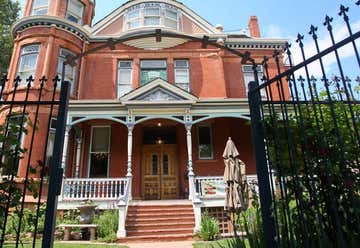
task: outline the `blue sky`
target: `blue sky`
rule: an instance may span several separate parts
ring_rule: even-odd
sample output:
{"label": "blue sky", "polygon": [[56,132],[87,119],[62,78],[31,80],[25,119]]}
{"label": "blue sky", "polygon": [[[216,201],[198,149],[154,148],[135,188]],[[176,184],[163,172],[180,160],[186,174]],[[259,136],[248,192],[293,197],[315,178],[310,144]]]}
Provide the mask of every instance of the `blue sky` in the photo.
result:
{"label": "blue sky", "polygon": [[[307,34],[309,30],[310,25],[313,24],[319,27],[320,46],[323,50],[331,45],[326,29],[322,24],[326,14],[334,17],[335,35],[337,40],[343,39],[347,35],[347,31],[343,23],[342,18],[338,16],[340,3],[351,7],[349,15],[356,31],[360,30],[360,6],[355,5],[356,0],[250,0],[182,0],[181,2],[186,5],[208,21],[213,25],[222,24],[225,31],[246,29],[250,15],[254,15],[258,16],[262,37],[285,38],[293,43],[298,33]],[[96,0],[96,6],[94,24],[127,1],[121,0]],[[343,50],[344,61],[349,69],[349,73],[351,73],[353,48],[349,46]],[[305,36],[308,38],[304,40],[307,57],[314,55],[315,49],[313,43],[309,36]],[[326,67],[327,71],[336,71],[336,61],[334,56],[330,56],[326,61]],[[295,63],[301,62],[301,55],[296,44],[292,44]],[[320,68],[318,66],[313,69],[314,75],[320,75]],[[23,7],[25,0],[18,0]]]}
{"label": "blue sky", "polygon": [[[247,27],[248,19],[250,15],[257,15],[261,26],[262,35],[269,37],[290,37],[294,36],[299,32],[307,32],[310,24],[315,24],[320,25],[324,19],[325,13],[333,16],[337,15],[340,4],[351,6],[357,17],[360,21],[360,7],[355,6],[355,0],[304,0],[300,1],[296,0],[182,0],[181,2],[185,4],[214,25],[218,24],[222,24],[225,30],[240,30]],[[121,0],[97,0],[96,11],[94,22],[96,22],[127,1]],[[23,5],[26,0],[18,0]]]}

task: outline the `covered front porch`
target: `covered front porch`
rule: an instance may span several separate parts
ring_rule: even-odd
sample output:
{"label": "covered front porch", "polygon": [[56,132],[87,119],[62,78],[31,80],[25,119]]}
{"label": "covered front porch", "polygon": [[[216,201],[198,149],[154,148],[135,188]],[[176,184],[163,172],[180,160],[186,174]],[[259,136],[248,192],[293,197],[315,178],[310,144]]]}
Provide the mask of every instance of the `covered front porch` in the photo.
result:
{"label": "covered front porch", "polygon": [[154,87],[143,92],[151,91],[153,95],[144,97],[142,92],[133,92],[127,95],[123,99],[111,101],[71,101],[66,132],[62,165],[65,172],[58,209],[69,209],[76,208],[82,200],[91,200],[97,203],[100,209],[119,209],[120,218],[118,237],[126,236],[125,225],[128,206],[134,201],[159,200],[173,200],[186,199],[192,204],[195,217],[195,230],[199,229],[202,209],[209,207],[220,207],[224,205],[224,183],[222,179],[224,168],[222,154],[228,137],[232,137],[240,152],[240,158],[246,163],[248,176],[254,180],[255,167],[248,114],[248,106],[247,99],[199,99],[186,92],[181,92],[181,95],[175,95],[175,89],[162,82],[149,83],[146,87]]}

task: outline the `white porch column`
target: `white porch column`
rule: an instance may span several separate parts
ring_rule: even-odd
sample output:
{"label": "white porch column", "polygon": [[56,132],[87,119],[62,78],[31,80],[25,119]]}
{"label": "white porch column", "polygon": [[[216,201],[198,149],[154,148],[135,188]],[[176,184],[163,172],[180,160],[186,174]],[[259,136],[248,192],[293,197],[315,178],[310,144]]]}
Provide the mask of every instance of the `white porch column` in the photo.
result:
{"label": "white porch column", "polygon": [[118,204],[119,209],[118,224],[117,237],[118,239],[127,237],[126,236],[126,227],[125,229],[127,211],[127,203],[122,198]]}
{"label": "white porch column", "polygon": [[191,131],[192,125],[191,123],[187,123],[185,124],[187,139],[186,138],[187,142],[188,162],[188,172],[189,190],[189,199],[192,200],[194,199],[195,192],[194,183],[194,177],[195,175],[193,171],[192,151],[192,136]]}
{"label": "white porch column", "polygon": [[128,151],[127,168],[127,173],[126,177],[129,178],[129,199],[132,199],[132,155],[133,137],[133,132],[134,124],[129,124],[127,125],[128,131],[128,148],[127,146]]}
{"label": "white porch column", "polygon": [[80,164],[81,155],[82,143],[82,134],[79,135],[81,136],[76,139],[77,144],[76,155],[76,162],[75,177],[78,178],[79,178],[80,172],[79,174]]}
{"label": "white porch column", "polygon": [[64,171],[64,176],[65,174],[66,167],[67,155],[68,146],[69,138],[69,134],[71,127],[70,125],[67,125],[65,129],[64,144],[63,149],[62,160],[61,164],[62,168]]}

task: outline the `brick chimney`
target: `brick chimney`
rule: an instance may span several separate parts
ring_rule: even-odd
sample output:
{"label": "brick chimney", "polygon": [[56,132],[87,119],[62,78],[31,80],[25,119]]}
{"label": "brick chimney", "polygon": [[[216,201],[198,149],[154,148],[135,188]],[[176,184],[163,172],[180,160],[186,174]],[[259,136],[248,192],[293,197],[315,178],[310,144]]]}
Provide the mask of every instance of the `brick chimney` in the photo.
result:
{"label": "brick chimney", "polygon": [[250,36],[256,38],[260,38],[260,30],[258,22],[258,20],[257,16],[251,16],[249,21],[248,28],[249,26]]}

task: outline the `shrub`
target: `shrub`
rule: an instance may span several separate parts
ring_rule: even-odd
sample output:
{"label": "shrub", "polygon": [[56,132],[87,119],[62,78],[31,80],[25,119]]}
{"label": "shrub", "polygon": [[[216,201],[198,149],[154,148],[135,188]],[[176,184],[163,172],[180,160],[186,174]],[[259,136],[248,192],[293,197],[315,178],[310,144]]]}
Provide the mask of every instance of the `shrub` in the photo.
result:
{"label": "shrub", "polygon": [[111,242],[116,241],[116,234],[118,227],[118,212],[114,210],[105,210],[101,215],[95,216],[94,223],[98,225],[97,226],[96,231],[98,239],[105,242]]}
{"label": "shrub", "polygon": [[207,212],[206,212],[202,214],[201,221],[201,228],[199,232],[198,231],[198,236],[202,238],[204,241],[208,241],[215,240],[218,238],[220,232],[219,225],[219,221],[216,219],[210,216],[209,216]]}

